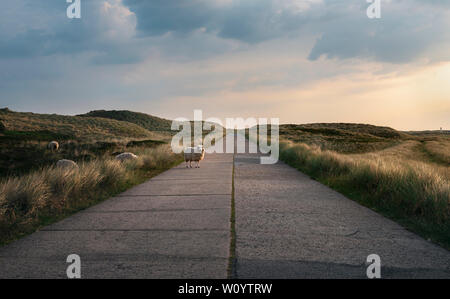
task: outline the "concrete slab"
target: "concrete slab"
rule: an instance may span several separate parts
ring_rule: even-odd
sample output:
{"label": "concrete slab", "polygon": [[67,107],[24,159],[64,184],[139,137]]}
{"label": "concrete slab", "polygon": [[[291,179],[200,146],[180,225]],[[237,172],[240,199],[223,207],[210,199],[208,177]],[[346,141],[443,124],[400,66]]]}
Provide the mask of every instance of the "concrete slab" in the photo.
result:
{"label": "concrete slab", "polygon": [[0,258],[4,259],[39,258],[59,260],[65,260],[69,254],[74,253],[84,256],[119,255],[123,254],[132,255],[154,255],[177,256],[185,258],[191,257],[228,258],[228,230],[216,231],[207,231],[41,231],[26,237],[10,245],[1,252]]}
{"label": "concrete slab", "polygon": [[195,180],[170,180],[163,181],[159,180],[155,181],[150,181],[135,187],[121,194],[120,196],[137,196],[160,195],[174,195],[178,196],[187,195],[231,195],[231,180],[219,178],[217,179],[212,179],[204,180],[199,179]]}
{"label": "concrete slab", "polygon": [[67,231],[74,230],[167,230],[225,230],[229,229],[229,209],[215,209],[193,210],[184,209],[179,211],[131,212],[122,212],[118,213],[112,212],[80,212],[70,217],[43,229],[44,230],[63,230]]}
{"label": "concrete slab", "polygon": [[99,204],[91,208],[85,212],[115,212],[138,211],[148,211],[146,212],[157,211],[184,210],[205,210],[217,208],[228,209],[230,208],[230,195],[195,195],[193,196],[129,196],[115,197],[109,200]]}
{"label": "concrete slab", "polygon": [[429,269],[449,270],[446,255],[442,253],[436,254],[435,248],[422,240],[406,238],[388,238],[384,237],[374,238],[364,238],[360,237],[335,235],[326,233],[320,234],[303,233],[293,234],[260,233],[240,232],[237,239],[238,257],[249,259],[288,261],[319,262],[362,266],[366,270],[365,262],[368,255],[375,253],[381,257],[383,267],[390,267],[408,269],[414,269],[418,268]]}
{"label": "concrete slab", "polygon": [[[110,255],[101,254],[92,256],[82,255],[81,274],[82,278],[98,279],[140,279],[144,278],[151,279],[221,279],[226,278],[226,271],[222,270],[227,268],[228,259],[222,258],[186,258],[174,256],[158,256],[144,255],[140,256],[123,254],[119,255]],[[68,265],[64,260],[60,260],[36,258],[24,258],[20,260],[21,266],[19,271],[16,265],[7,260],[0,258],[0,279],[24,278],[31,279],[40,279],[45,278],[62,279],[67,278],[66,271]]]}
{"label": "concrete slab", "polygon": [[[355,265],[331,263],[303,261],[265,260],[258,259],[254,260],[240,259],[237,266],[241,278],[252,279],[359,279],[366,276],[366,267],[359,265]],[[421,279],[444,278],[449,276],[449,272],[444,270],[436,269],[419,269],[421,268],[410,269],[383,267],[382,276],[385,279]]]}

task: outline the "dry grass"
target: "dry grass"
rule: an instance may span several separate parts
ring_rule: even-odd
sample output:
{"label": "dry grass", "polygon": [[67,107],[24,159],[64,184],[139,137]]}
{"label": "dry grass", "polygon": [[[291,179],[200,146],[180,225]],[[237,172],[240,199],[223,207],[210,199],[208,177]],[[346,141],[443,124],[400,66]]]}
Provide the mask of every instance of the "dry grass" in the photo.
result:
{"label": "dry grass", "polygon": [[382,213],[398,221],[408,228],[449,248],[450,244],[450,176],[449,167],[428,161],[416,151],[417,142],[409,142],[380,151],[363,154],[344,154],[322,149],[318,146],[286,142],[281,145],[281,159],[318,180],[334,188],[353,199]]}
{"label": "dry grass", "polygon": [[428,141],[424,142],[424,148],[427,153],[434,159],[439,162],[447,164],[447,166],[450,166],[450,140],[441,138],[433,141]]}
{"label": "dry grass", "polygon": [[112,195],[125,190],[131,186],[140,183],[146,179],[168,168],[181,161],[181,156],[172,154],[170,147],[165,144],[156,148],[135,148],[134,151],[140,156],[136,161],[120,162],[106,156],[87,162],[79,163],[79,170],[67,170],[52,166],[43,168],[20,177],[9,177],[0,182],[0,244],[8,242],[22,235],[36,230],[40,225],[49,223],[75,211],[89,206]]}

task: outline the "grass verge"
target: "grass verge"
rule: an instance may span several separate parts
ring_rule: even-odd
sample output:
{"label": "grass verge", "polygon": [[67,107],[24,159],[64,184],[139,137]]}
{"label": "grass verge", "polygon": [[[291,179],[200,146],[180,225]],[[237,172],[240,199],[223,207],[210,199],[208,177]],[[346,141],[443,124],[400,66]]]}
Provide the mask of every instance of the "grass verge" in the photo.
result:
{"label": "grass verge", "polygon": [[385,216],[394,220],[406,228],[450,250],[450,185],[446,172],[439,171],[432,165],[417,161],[397,159],[388,159],[381,154],[359,155],[347,155],[321,149],[316,146],[311,146],[304,144],[280,143],[280,159],[289,165],[303,172],[365,206],[370,208]]}
{"label": "grass verge", "polygon": [[0,246],[8,243],[77,212],[100,202],[148,179],[182,162],[182,156],[173,154],[168,144],[153,148],[137,148],[133,151],[140,157],[136,160],[125,162],[120,162],[106,156],[87,162],[80,163],[78,169],[63,169],[52,166],[39,169],[23,176],[5,178],[0,183]]}

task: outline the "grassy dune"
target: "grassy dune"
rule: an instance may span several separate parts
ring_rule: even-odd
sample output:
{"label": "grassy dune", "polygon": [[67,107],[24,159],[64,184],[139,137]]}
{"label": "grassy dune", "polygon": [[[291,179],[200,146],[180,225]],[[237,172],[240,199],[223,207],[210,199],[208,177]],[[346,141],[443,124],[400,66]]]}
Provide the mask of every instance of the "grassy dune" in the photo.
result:
{"label": "grassy dune", "polygon": [[[15,112],[5,109],[0,109],[0,120],[3,125],[0,129],[0,178],[9,175],[19,175],[53,164],[60,159],[70,159],[77,162],[90,161],[98,156],[109,155],[119,152],[127,151],[129,147],[137,145],[146,146],[154,146],[171,139],[169,133],[150,131],[138,125],[129,122],[97,117],[82,117],[55,115]],[[60,150],[56,152],[47,151],[47,143],[56,139],[60,145]],[[162,126],[155,123],[157,127]]]}
{"label": "grassy dune", "polygon": [[338,123],[336,124],[317,124],[295,125],[284,125],[280,126],[280,136],[282,139],[298,143],[303,143],[313,145],[317,145],[324,149],[345,153],[368,152],[383,149],[399,143],[403,139],[409,136],[404,133],[398,132],[393,129],[385,127],[380,127],[362,124],[344,124]]}
{"label": "grassy dune", "polygon": [[[387,128],[380,128],[381,134],[362,132],[360,136],[354,132],[340,132],[332,137],[329,130],[312,136],[301,133],[296,137],[291,129],[285,131],[283,126],[279,129],[287,136],[281,144],[280,154],[283,161],[351,198],[395,220],[407,228],[450,249],[450,166],[448,162],[450,147],[446,146],[450,140],[449,136],[440,134],[424,136],[414,136],[404,133],[385,135]],[[334,125],[329,123],[328,129]]]}
{"label": "grassy dune", "polygon": [[440,139],[432,141],[424,141],[423,143],[424,151],[430,156],[432,160],[436,161],[438,163],[445,164],[450,167],[450,139],[444,140],[446,139],[441,138]]}
{"label": "grassy dune", "polygon": [[[155,132],[169,137],[170,138],[178,132],[171,130],[172,121],[143,113],[135,112],[124,110],[96,110],[85,114],[79,115],[83,117],[97,117],[122,121],[124,121],[138,125],[152,132]],[[194,123],[195,122],[191,121],[191,132],[193,138]],[[209,134],[209,130],[204,130],[203,135]],[[204,126],[205,121],[201,122]],[[208,124],[214,125],[212,122]]]}
{"label": "grassy dune", "polygon": [[86,142],[103,140],[132,139],[162,139],[163,136],[155,132],[152,132],[136,124],[105,118],[93,117],[68,116],[52,114],[38,114],[32,113],[14,112],[7,109],[0,109],[0,120],[6,128],[1,134],[9,139],[30,140],[28,139],[47,140],[54,138],[67,140],[71,139],[82,140]]}

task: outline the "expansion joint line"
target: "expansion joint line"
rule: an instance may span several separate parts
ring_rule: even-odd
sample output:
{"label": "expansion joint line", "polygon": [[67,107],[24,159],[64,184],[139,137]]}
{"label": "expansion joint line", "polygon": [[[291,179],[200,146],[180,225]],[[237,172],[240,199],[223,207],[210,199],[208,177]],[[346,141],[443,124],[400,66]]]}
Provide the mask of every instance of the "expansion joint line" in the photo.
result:
{"label": "expansion joint line", "polygon": [[227,272],[227,279],[234,279],[237,277],[236,274],[236,239],[235,218],[236,220],[235,213],[235,155],[233,155],[232,179],[232,185],[231,202],[230,225],[230,237],[229,256]]}

